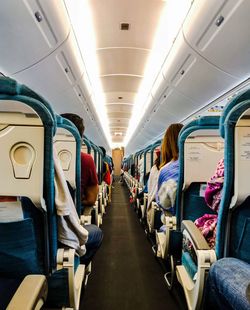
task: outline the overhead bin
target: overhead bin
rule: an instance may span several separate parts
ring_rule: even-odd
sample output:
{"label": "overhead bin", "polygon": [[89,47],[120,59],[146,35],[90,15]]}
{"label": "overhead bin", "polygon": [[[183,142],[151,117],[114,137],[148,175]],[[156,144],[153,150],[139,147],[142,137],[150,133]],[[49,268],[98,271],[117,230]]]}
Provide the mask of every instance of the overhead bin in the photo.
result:
{"label": "overhead bin", "polygon": [[158,75],[156,80],[152,88],[151,94],[154,99],[157,103],[161,101],[164,96],[166,92],[169,87],[169,85],[167,81],[165,79],[163,75],[163,74],[162,70]]}
{"label": "overhead bin", "polygon": [[[207,104],[235,86],[240,82],[240,80],[226,73],[212,65],[194,51],[191,47],[187,45],[181,32],[179,34],[172,49],[163,66],[163,73],[165,80],[178,90],[178,91],[198,104]],[[194,105],[194,111],[196,108]]]}
{"label": "overhead bin", "polygon": [[64,94],[67,89],[73,89],[73,87],[82,76],[84,71],[84,65],[73,33],[70,33],[68,38],[57,50],[35,65],[19,73],[13,75],[14,78],[27,85],[48,99],[53,104],[60,104],[65,101]]}
{"label": "overhead bin", "polygon": [[249,37],[250,21],[249,17],[250,7],[250,0],[210,0],[208,1],[194,1],[191,9],[183,25],[183,32],[186,40],[195,50],[213,64],[232,75],[236,76],[243,80],[249,77],[250,69],[250,42]]}
{"label": "overhead bin", "polygon": [[2,38],[0,41],[0,56],[2,69],[7,68],[4,72],[5,74],[10,75],[25,69],[35,64],[54,50],[66,39],[70,31],[70,25],[65,7],[63,1],[13,0],[9,1],[1,1],[0,19],[1,19],[0,37]]}
{"label": "overhead bin", "polygon": [[170,89],[161,103],[158,109],[159,109],[159,114],[162,115],[168,115],[168,117],[173,119],[173,121],[178,121],[178,122],[182,120],[199,109],[204,106],[204,104],[195,102],[176,90],[177,89],[171,88],[173,89]]}

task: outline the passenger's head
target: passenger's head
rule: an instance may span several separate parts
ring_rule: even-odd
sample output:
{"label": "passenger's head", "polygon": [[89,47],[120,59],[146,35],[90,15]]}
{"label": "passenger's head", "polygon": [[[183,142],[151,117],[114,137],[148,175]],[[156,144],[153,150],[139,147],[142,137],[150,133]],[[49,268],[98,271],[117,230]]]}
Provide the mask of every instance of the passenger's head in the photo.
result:
{"label": "passenger's head", "polygon": [[160,167],[164,166],[164,165],[172,160],[177,160],[178,158],[179,153],[178,144],[178,137],[179,133],[183,126],[183,125],[179,123],[174,123],[176,124],[172,124],[167,128],[166,132],[162,141],[161,150],[161,163]]}
{"label": "passenger's head", "polygon": [[160,150],[158,149],[155,150],[156,156],[156,160],[155,158],[154,164],[157,168],[159,171],[160,165]]}
{"label": "passenger's head", "polygon": [[106,155],[106,149],[104,147],[100,146],[98,147],[102,150],[104,158]]}
{"label": "passenger's head", "polygon": [[84,126],[84,122],[82,118],[76,114],[70,113],[63,113],[65,114],[61,114],[61,116],[71,121],[77,128],[81,137],[83,136],[84,131],[85,127]]}

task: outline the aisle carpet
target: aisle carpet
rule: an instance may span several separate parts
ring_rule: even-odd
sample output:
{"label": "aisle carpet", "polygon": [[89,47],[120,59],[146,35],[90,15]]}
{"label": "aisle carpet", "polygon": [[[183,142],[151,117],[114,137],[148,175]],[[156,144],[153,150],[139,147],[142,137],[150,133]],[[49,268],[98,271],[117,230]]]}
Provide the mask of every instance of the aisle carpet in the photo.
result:
{"label": "aisle carpet", "polygon": [[89,278],[87,287],[82,297],[81,305],[80,309],[89,310],[136,310],[171,309],[185,309],[185,304],[183,301],[183,296],[179,290],[169,293],[163,278],[163,273],[160,266],[153,255],[150,244],[148,241],[135,213],[129,204],[127,187],[116,181],[113,185],[112,194],[112,205],[107,207],[107,212],[103,220],[103,224],[101,227],[104,233],[104,238],[102,246],[94,258],[92,272]]}

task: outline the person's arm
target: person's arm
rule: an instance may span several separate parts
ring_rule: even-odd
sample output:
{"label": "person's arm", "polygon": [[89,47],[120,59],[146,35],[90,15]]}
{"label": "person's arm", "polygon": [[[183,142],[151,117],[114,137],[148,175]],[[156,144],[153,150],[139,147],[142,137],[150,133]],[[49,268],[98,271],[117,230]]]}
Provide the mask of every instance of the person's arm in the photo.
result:
{"label": "person's arm", "polygon": [[82,199],[82,204],[85,206],[93,206],[95,204],[98,192],[98,185],[94,185],[90,186],[87,186],[85,189],[85,196],[83,200]]}

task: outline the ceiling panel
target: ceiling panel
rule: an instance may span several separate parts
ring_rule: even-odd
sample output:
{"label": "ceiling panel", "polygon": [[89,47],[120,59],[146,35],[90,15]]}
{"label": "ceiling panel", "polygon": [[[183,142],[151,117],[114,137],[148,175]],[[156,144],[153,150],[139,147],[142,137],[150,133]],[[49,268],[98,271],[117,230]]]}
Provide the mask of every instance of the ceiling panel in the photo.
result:
{"label": "ceiling panel", "polygon": [[141,76],[143,75],[145,64],[148,58],[149,52],[148,50],[129,48],[109,48],[97,50],[97,55],[99,59],[99,63],[100,73],[101,76],[105,75],[116,74],[123,74]]}
{"label": "ceiling panel", "polygon": [[[97,0],[89,0],[95,30],[96,48],[96,53],[99,65],[99,76],[101,81],[106,107],[110,130],[113,142],[123,141],[132,113],[137,93],[144,76],[145,69],[153,43],[156,30],[165,1],[159,0],[107,0],[103,1]],[[129,23],[129,30],[120,30],[120,23]],[[114,136],[118,132],[122,132],[122,136]]]}
{"label": "ceiling panel", "polygon": [[129,119],[125,118],[124,119],[122,118],[117,119],[119,118],[117,118],[113,118],[115,119],[111,119],[110,118],[109,123],[111,127],[112,125],[117,127],[122,126],[123,128],[124,124],[126,127],[127,123],[128,125]]}
{"label": "ceiling panel", "polygon": [[115,112],[122,113],[130,113],[131,115],[132,111],[133,105],[120,104],[108,104],[110,105],[106,105],[107,112],[108,114],[111,113]]}
{"label": "ceiling panel", "polygon": [[121,111],[115,112],[111,111],[113,112],[108,112],[108,115],[109,119],[116,118],[128,118],[128,120],[131,116],[131,112],[127,112]]}
{"label": "ceiling panel", "polygon": [[[99,30],[96,33],[96,40],[97,48],[110,47],[128,47],[151,48],[155,32],[156,26],[160,17],[161,10],[166,2],[159,0],[136,0],[138,1],[130,0],[104,0],[106,1],[95,0],[89,1],[92,11],[92,15],[94,22],[94,28]],[[120,31],[120,22],[125,22],[130,23],[130,31]]]}
{"label": "ceiling panel", "polygon": [[138,90],[140,83],[142,79],[138,77],[118,76],[109,76],[105,77],[102,77],[101,80],[104,92],[120,91],[123,92],[135,92]]}
{"label": "ceiling panel", "polygon": [[124,103],[129,104],[133,104],[136,96],[136,92],[124,92],[117,90],[118,91],[110,92],[105,92],[104,96],[105,98],[106,104],[113,103],[117,103],[121,104]]}
{"label": "ceiling panel", "polygon": [[124,137],[122,136],[113,136],[112,139],[114,143],[121,143],[122,142]]}

